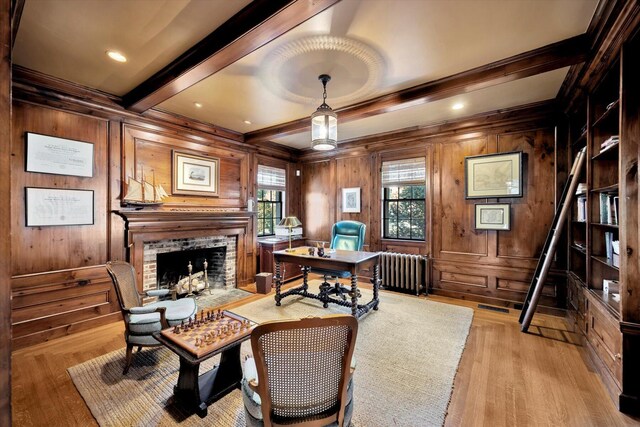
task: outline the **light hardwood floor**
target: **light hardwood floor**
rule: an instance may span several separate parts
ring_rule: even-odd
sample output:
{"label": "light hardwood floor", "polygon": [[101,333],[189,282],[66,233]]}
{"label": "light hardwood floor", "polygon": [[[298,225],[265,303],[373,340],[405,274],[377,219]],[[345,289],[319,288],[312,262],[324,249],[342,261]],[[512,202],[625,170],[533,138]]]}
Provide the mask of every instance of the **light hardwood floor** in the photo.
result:
{"label": "light hardwood floor", "polygon": [[[546,315],[536,315],[529,334],[520,333],[517,317],[519,312],[502,313],[479,309],[477,303],[429,295],[429,300],[471,307],[475,312],[471,330],[455,381],[453,394],[445,425],[450,426],[614,426],[640,425],[640,420],[635,420],[620,413],[615,408],[598,376],[583,358],[577,335],[569,332],[563,318]],[[12,397],[14,426],[88,426],[97,425],[67,373],[67,368],[124,346],[122,321],[14,352],[12,360]],[[229,304],[228,309],[264,297],[256,295],[239,303]]]}

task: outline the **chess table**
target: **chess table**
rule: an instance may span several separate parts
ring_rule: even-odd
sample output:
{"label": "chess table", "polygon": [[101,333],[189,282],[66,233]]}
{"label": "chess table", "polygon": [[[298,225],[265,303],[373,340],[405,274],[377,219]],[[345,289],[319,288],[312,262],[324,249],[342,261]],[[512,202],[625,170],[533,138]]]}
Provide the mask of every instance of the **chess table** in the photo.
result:
{"label": "chess table", "polygon": [[[358,318],[372,310],[377,310],[379,305],[379,289],[380,283],[379,262],[380,254],[371,252],[340,250],[328,250],[323,257],[316,255],[310,255],[309,247],[298,247],[291,251],[285,250],[273,252],[276,270],[276,289],[275,298],[276,306],[280,306],[283,298],[292,295],[300,295],[304,297],[320,300],[325,308],[331,303],[351,308],[352,315]],[[350,301],[347,301],[332,297],[326,292],[315,294],[308,291],[308,274],[312,267],[322,270],[344,271],[349,273],[351,282]],[[301,286],[290,289],[285,292],[280,292],[283,284],[283,276],[282,267],[283,263],[291,263],[302,266],[303,282]],[[370,280],[373,286],[373,299],[365,304],[357,304],[360,293],[358,289],[358,275],[365,270],[373,270],[373,278]]]}
{"label": "chess table", "polygon": [[[174,388],[175,403],[188,413],[196,412],[202,419],[207,415],[208,405],[218,400],[236,388],[241,387],[242,371],[239,345],[250,337],[251,332],[257,324],[231,312],[218,310],[196,313],[196,322],[166,329],[153,334],[154,338],[179,356],[180,366],[177,384]],[[217,354],[221,354],[219,365],[199,375],[200,364]]]}

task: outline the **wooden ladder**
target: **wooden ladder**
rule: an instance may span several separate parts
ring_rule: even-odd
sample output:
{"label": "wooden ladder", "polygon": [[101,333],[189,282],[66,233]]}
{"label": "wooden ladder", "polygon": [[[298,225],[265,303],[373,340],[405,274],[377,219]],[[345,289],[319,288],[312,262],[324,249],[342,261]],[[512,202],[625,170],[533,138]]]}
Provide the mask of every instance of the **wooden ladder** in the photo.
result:
{"label": "wooden ladder", "polygon": [[522,310],[519,320],[522,332],[527,332],[534,314],[546,280],[564,224],[570,209],[570,203],[574,196],[578,183],[580,170],[582,169],[586,155],[586,146],[577,155],[574,161],[570,174],[564,187],[560,202],[557,208],[551,227],[549,231],[539,260],[532,278],[531,282]]}

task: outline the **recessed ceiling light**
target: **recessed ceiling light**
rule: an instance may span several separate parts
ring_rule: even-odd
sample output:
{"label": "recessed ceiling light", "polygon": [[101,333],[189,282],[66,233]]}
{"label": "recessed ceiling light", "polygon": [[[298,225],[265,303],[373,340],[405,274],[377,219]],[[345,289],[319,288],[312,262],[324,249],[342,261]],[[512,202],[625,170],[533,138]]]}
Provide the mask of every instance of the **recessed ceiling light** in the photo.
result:
{"label": "recessed ceiling light", "polygon": [[127,61],[127,59],[124,55],[119,52],[110,50],[109,49],[106,53],[110,58],[118,62],[119,62],[123,63]]}
{"label": "recessed ceiling light", "polygon": [[194,106],[197,108],[202,108],[203,105],[202,104],[198,102],[194,102]]}
{"label": "recessed ceiling light", "polygon": [[463,108],[464,108],[464,104],[462,103],[455,103],[451,108],[454,110],[459,110]]}
{"label": "recessed ceiling light", "polygon": [[251,123],[252,125],[252,122],[248,120],[247,120],[242,121],[246,124],[250,125]]}

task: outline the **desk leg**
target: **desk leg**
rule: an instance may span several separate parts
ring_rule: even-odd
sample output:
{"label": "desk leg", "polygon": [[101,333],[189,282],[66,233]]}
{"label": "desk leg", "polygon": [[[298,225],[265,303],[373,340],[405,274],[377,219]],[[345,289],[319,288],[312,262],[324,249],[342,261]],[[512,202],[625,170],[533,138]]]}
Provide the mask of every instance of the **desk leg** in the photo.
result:
{"label": "desk leg", "polygon": [[308,266],[302,266],[303,278],[303,286],[302,288],[303,292],[303,296],[307,297],[308,285],[308,277],[310,269],[310,267]]}
{"label": "desk leg", "polygon": [[275,298],[276,306],[280,306],[281,304],[281,291],[282,281],[281,266],[281,262],[277,261],[275,264],[275,271],[276,277],[275,275],[276,283],[276,289]]}
{"label": "desk leg", "polygon": [[380,266],[381,265],[377,264],[374,267],[374,274],[372,280],[371,278],[371,282],[373,286],[373,296],[374,304],[373,308],[374,310],[378,310],[379,300],[379,296],[380,274]]}
{"label": "desk leg", "polygon": [[355,274],[351,276],[351,293],[350,291],[351,299],[351,305],[352,315],[357,318],[357,314],[358,308],[357,303],[358,299],[357,276]]}

